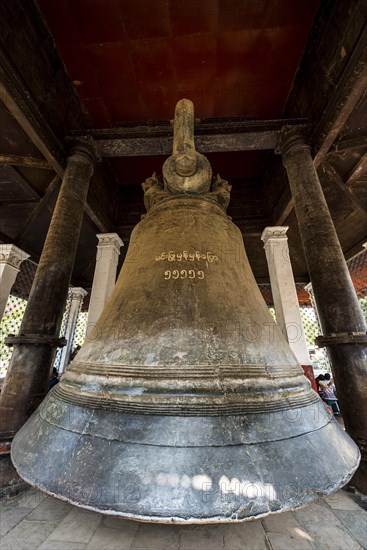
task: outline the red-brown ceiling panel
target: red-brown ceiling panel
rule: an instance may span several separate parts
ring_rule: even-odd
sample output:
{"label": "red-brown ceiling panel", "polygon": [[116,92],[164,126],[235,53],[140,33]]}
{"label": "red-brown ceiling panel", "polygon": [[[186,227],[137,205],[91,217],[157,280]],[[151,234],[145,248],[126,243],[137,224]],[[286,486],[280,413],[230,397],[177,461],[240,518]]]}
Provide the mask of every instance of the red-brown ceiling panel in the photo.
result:
{"label": "red-brown ceiling panel", "polygon": [[219,0],[219,16],[220,28],[224,31],[236,31],[246,29],[251,29],[274,28],[286,26],[299,25],[307,27],[311,24],[317,6],[319,2],[312,0]]}
{"label": "red-brown ceiling panel", "polygon": [[216,33],[218,26],[218,18],[219,0],[208,1],[190,0],[169,0],[170,9],[171,29],[172,35],[176,36],[203,33]]}
{"label": "red-brown ceiling panel", "polygon": [[212,82],[216,75],[216,67],[217,41],[216,37],[210,34],[196,34],[177,37],[172,38],[172,45],[177,75],[177,80],[184,86],[188,87],[205,85]]}
{"label": "red-brown ceiling panel", "polygon": [[197,117],[254,116],[261,118],[280,118],[318,4],[317,0],[210,0],[203,1],[184,0],[48,0],[38,1],[68,70],[96,127],[109,126],[128,120],[172,119],[175,103],[184,96],[194,100]]}
{"label": "red-brown ceiling panel", "polygon": [[120,12],[123,18],[124,26],[127,38],[133,40],[151,38],[168,37],[171,33],[170,22],[169,5],[166,0],[120,0]]}
{"label": "red-brown ceiling panel", "polygon": [[122,18],[120,14],[120,9],[121,3],[117,0],[103,0],[102,4],[100,0],[69,0],[69,4],[75,16],[75,20],[80,31],[80,40],[85,44],[99,44],[111,42],[117,42],[124,39],[124,28]]}

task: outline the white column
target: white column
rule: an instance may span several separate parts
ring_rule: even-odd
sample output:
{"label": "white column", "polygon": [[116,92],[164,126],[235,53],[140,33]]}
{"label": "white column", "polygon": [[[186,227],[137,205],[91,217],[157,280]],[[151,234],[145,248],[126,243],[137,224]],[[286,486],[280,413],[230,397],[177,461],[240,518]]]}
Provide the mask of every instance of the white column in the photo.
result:
{"label": "white column", "polygon": [[315,313],[315,315],[318,327],[319,334],[322,334],[321,327],[321,325],[317,308],[317,306],[311,282],[309,282],[304,288],[308,293],[310,297],[310,299],[311,305]]}
{"label": "white column", "polygon": [[27,259],[30,255],[12,244],[1,244],[0,247],[0,320],[2,319],[8,298],[12,287],[20,270],[20,266],[23,261]]}
{"label": "white column", "polygon": [[269,270],[270,280],[274,303],[277,321],[293,352],[301,365],[306,366],[311,364],[301,318],[296,288],[289,256],[288,239],[286,233],[289,227],[278,226],[265,228],[261,237],[263,241]]}
{"label": "white column", "polygon": [[116,281],[116,274],[118,261],[118,257],[120,253],[120,247],[124,245],[117,233],[105,233],[96,235],[99,241],[97,248],[96,265],[94,275],[87,321],[87,329],[86,334],[88,335],[96,323],[112,291]]}
{"label": "white column", "polygon": [[72,287],[69,289],[70,305],[68,315],[66,323],[66,329],[64,337],[67,341],[67,345],[62,348],[62,353],[60,362],[59,373],[63,373],[68,364],[71,352],[72,352],[72,346],[76,327],[81,306],[84,298],[87,293],[87,291],[80,287]]}

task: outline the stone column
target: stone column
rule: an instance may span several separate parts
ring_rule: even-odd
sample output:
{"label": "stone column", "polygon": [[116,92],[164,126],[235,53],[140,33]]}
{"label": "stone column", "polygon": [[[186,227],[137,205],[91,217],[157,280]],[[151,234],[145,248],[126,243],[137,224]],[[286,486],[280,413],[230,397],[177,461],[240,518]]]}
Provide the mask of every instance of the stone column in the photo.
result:
{"label": "stone column", "polygon": [[15,345],[0,398],[0,437],[11,439],[12,435],[17,431],[38,405],[48,390],[48,382],[52,369],[56,348],[60,346],[59,333],[77,248],[87,194],[95,160],[93,140],[81,140],[71,149],[67,162],[62,184],[47,235],[18,336],[7,339],[9,344]]}
{"label": "stone column", "polygon": [[263,241],[268,265],[271,286],[277,322],[283,334],[287,339],[289,344],[297,359],[303,369],[306,376],[310,381],[316,391],[316,386],[301,318],[296,288],[293,276],[292,268],[289,254],[288,239],[286,233],[289,227],[279,226],[274,227],[266,227],[261,237]]}
{"label": "stone column", "polygon": [[105,233],[103,234],[97,234],[98,241],[96,263],[92,287],[87,323],[87,329],[86,334],[88,335],[96,323],[114,287],[116,280],[116,274],[118,261],[118,257],[120,253],[120,247],[124,245],[117,233]]}
{"label": "stone column", "polygon": [[12,287],[20,270],[20,266],[23,261],[27,259],[30,255],[12,244],[0,244],[0,321],[2,319],[8,298]]}
{"label": "stone column", "polygon": [[306,260],[316,302],[323,335],[317,339],[318,346],[327,346],[338,395],[346,429],[358,445],[362,455],[361,464],[351,483],[355,485],[361,492],[367,493],[367,416],[366,412],[367,392],[367,328],[345,260],[313,162],[310,148],[306,135],[301,129],[291,130],[284,127],[279,147],[288,176]]}
{"label": "stone column", "polygon": [[87,293],[83,288],[79,287],[71,287],[69,291],[70,301],[70,305],[66,322],[66,326],[65,337],[67,343],[63,348],[60,363],[59,373],[61,374],[66,368],[68,364],[72,350],[72,346],[74,338],[75,331],[77,324],[78,318],[82,303],[84,298]]}

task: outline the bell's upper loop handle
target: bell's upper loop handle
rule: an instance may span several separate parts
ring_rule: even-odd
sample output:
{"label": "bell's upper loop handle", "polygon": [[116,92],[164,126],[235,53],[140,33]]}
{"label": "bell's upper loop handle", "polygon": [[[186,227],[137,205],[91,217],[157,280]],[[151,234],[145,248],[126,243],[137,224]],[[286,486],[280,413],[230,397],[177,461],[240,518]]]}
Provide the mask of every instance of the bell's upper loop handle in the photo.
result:
{"label": "bell's upper loop handle", "polygon": [[187,99],[182,99],[177,104],[175,109],[173,145],[173,155],[176,155],[186,153],[195,152],[194,133],[194,106],[191,100]]}

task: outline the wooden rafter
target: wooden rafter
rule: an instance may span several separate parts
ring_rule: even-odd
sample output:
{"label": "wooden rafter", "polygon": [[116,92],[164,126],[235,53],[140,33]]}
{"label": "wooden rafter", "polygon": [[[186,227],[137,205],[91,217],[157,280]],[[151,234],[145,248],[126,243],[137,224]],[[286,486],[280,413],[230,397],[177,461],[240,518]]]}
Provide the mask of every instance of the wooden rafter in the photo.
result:
{"label": "wooden rafter", "polygon": [[351,173],[348,178],[346,182],[346,187],[352,187],[360,182],[366,185],[367,179],[367,154],[364,154]]}
{"label": "wooden rafter", "polygon": [[366,209],[362,202],[353,194],[347,184],[343,180],[339,174],[333,166],[327,162],[323,162],[323,168],[335,185],[346,195],[348,195],[349,198],[353,203],[356,209],[363,211],[364,215],[366,213]]}
{"label": "wooden rafter", "polygon": [[46,159],[54,171],[61,177],[63,176],[64,153],[61,144],[58,142],[46,123],[40,116],[35,116],[32,111],[31,100],[26,101],[21,97],[14,84],[12,92],[10,92],[8,88],[1,79],[2,75],[1,64],[4,60],[0,55],[0,97],[7,108],[20,126]]}
{"label": "wooden rafter", "polygon": [[[290,117],[300,115],[308,117],[313,123],[312,139],[315,150],[314,162],[316,169],[326,159],[329,151],[337,152],[349,149],[359,149],[366,146],[366,138],[346,139],[334,145],[343,126],[365,92],[367,83],[367,2],[336,0],[323,3],[321,7],[308,41],[305,52],[294,81],[284,113]],[[281,224],[293,209],[293,198],[284,196],[279,199],[275,219]],[[326,63],[323,51],[334,52],[333,56],[329,56]],[[267,180],[271,186],[273,172],[269,171]],[[360,209],[363,205],[354,195],[353,197],[358,203]],[[338,25],[336,30],[336,21],[343,21],[343,25]],[[340,50],[343,44],[343,56]],[[341,182],[346,191],[345,183]]]}
{"label": "wooden rafter", "polygon": [[28,229],[31,225],[38,217],[41,211],[50,203],[51,197],[55,195],[58,191],[61,184],[61,180],[59,176],[55,176],[51,183],[49,185],[44,196],[39,201],[35,206],[27,220],[25,222],[21,230],[17,236],[16,239],[17,244],[21,245],[22,242],[27,233]]}
{"label": "wooden rafter", "polygon": [[[38,149],[51,168],[62,179],[66,160],[66,149],[64,137],[65,127],[84,128],[89,125],[89,120],[73,85],[56,50],[53,40],[35,2],[31,1],[14,0],[10,3],[0,1],[0,17],[1,25],[0,40],[0,98],[15,120]],[[111,231],[112,225],[106,213],[102,212],[101,202],[98,198],[103,185],[99,180],[99,176],[94,176],[91,181],[90,192],[87,200],[86,213],[101,232]],[[32,28],[32,40],[27,42],[28,46],[27,52],[22,49],[23,41],[17,41],[18,36],[28,34]],[[14,47],[8,47],[13,39]],[[56,93],[50,93],[51,89]]]}
{"label": "wooden rafter", "polygon": [[[324,138],[320,147],[314,159],[314,163],[316,168],[326,159],[326,156],[347,120],[366,90],[367,86],[367,65],[359,75],[354,85],[351,89],[349,94],[344,98],[344,102],[341,100],[342,105],[331,126]],[[318,126],[322,127],[323,121],[321,120]],[[324,121],[324,125],[326,126],[328,122]],[[314,131],[317,132],[317,127]]]}
{"label": "wooden rafter", "polygon": [[274,223],[275,226],[279,226],[283,225],[288,217],[292,211],[294,207],[294,201],[291,195],[290,187],[287,185],[274,209],[274,215],[273,213]]}
{"label": "wooden rafter", "polygon": [[345,138],[339,141],[338,143],[334,144],[331,150],[333,152],[356,151],[366,149],[367,151],[367,136],[361,136],[354,138]]}
{"label": "wooden rafter", "polygon": [[5,155],[0,155],[0,165],[5,165],[25,167],[52,170],[48,162],[44,160],[27,156]]}

